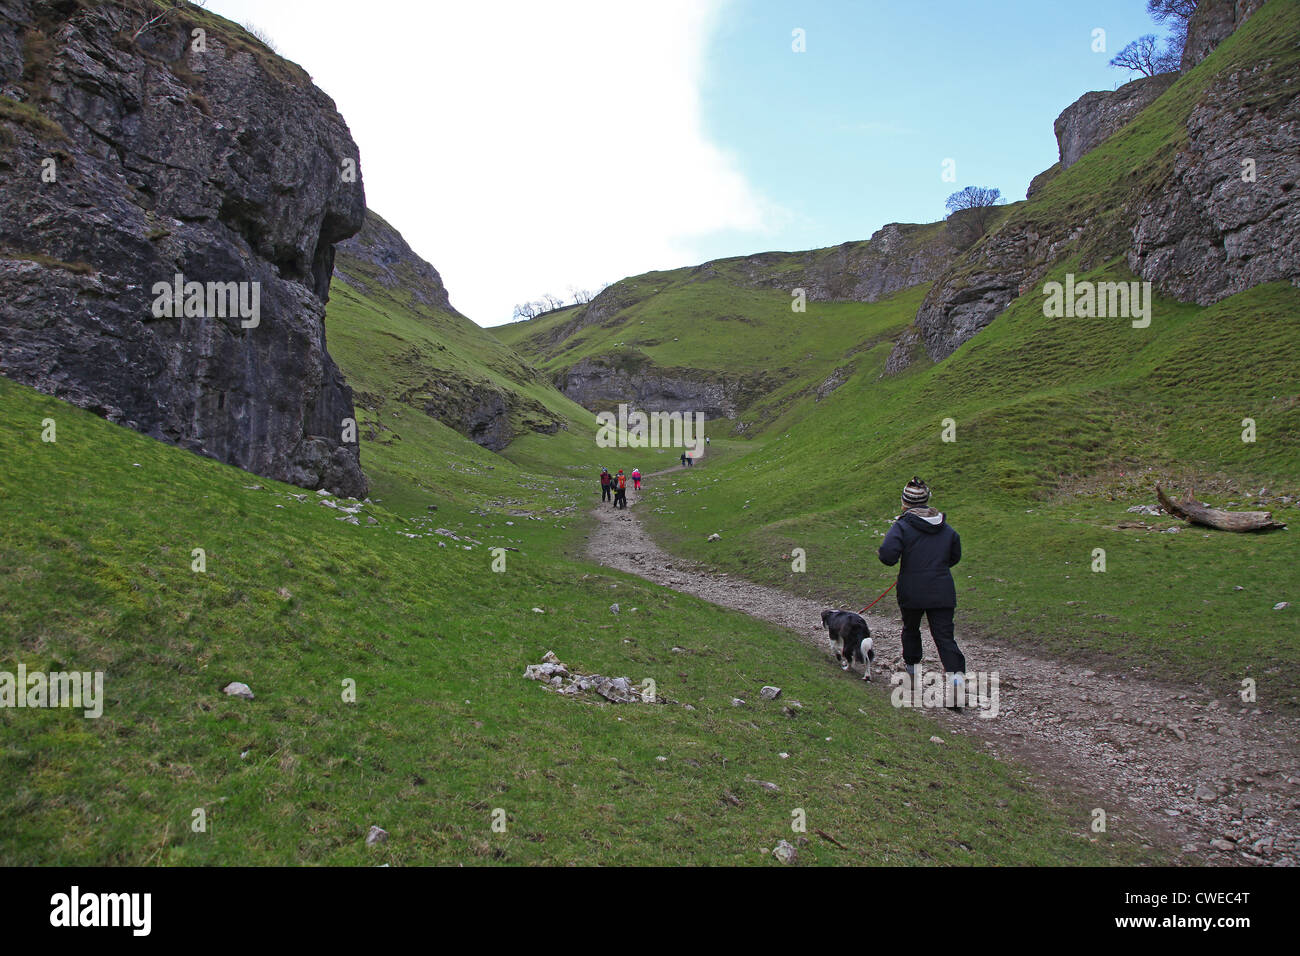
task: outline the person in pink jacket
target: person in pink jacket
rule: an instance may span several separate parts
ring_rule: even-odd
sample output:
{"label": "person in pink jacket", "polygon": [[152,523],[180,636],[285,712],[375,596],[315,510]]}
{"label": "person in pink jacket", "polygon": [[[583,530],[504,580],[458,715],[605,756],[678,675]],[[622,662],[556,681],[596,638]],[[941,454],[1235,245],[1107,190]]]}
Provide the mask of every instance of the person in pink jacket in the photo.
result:
{"label": "person in pink jacket", "polygon": [[641,485],[641,474],[638,469],[633,469],[631,476],[636,490],[639,490]]}

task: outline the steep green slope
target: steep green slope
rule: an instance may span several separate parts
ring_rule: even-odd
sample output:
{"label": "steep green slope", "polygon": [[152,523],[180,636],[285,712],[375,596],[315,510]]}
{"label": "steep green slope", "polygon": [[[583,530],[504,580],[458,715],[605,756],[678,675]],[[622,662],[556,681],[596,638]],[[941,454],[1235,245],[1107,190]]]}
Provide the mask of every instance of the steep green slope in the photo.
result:
{"label": "steep green slope", "polygon": [[[799,850],[812,863],[1089,863],[1133,860],[1138,834],[1090,835],[1086,806],[1048,806],[1023,776],[953,735],[944,748],[931,745],[932,723],[859,688],[790,636],[683,596],[561,557],[577,537],[562,515],[530,520],[444,502],[435,518],[414,509],[420,490],[390,496],[413,504],[406,515],[368,504],[352,526],[318,498],[156,442],[5,380],[0,380],[0,671],[103,670],[106,701],[99,720],[62,709],[0,709],[0,861],[7,864],[754,863],[789,830],[795,807],[848,849],[815,840]],[[406,462],[418,477],[465,484],[471,494],[507,484],[518,505],[537,513],[586,489],[570,479],[524,472],[422,417],[431,430]],[[520,674],[550,648],[572,667],[657,681],[661,705],[604,705],[552,695]],[[776,680],[805,705],[794,717],[756,697],[758,685]],[[227,698],[220,689],[234,679],[251,685],[255,700]],[[515,547],[502,574],[489,569],[495,545]],[[440,458],[457,443],[465,449],[460,461],[420,461],[421,448]],[[364,837],[372,824],[389,831],[388,843],[367,849]],[[406,479],[371,466],[376,483],[397,487]],[[437,523],[458,530],[465,541],[426,532]],[[41,441],[45,419],[55,420],[57,442]],[[192,570],[194,548],[205,549],[206,571]],[[494,476],[485,475],[475,454],[496,459]],[[491,828],[496,809],[505,811],[505,833]],[[732,695],[750,696],[750,707],[732,708]],[[356,702],[344,701],[346,681],[355,681]]]}

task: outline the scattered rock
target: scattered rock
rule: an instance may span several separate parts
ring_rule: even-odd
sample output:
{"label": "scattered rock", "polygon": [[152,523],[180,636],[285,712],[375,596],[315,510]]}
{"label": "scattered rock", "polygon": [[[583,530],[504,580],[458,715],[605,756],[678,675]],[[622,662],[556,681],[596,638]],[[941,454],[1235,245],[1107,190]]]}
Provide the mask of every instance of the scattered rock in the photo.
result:
{"label": "scattered rock", "polygon": [[930,737],[930,742],[937,744],[944,744],[944,740],[939,736],[935,735]]}
{"label": "scattered rock", "polygon": [[241,682],[231,682],[223,688],[223,692],[228,695],[250,700],[254,699],[254,695],[249,686]]}
{"label": "scattered rock", "polygon": [[387,831],[376,825],[372,825],[367,834],[365,842],[367,846],[371,846],[388,842],[389,835]]}
{"label": "scattered rock", "polygon": [[781,688],[768,685],[762,687],[760,691],[760,698],[767,700],[774,700],[781,696]]}
{"label": "scattered rock", "polygon": [[782,839],[772,851],[773,856],[783,864],[793,864],[797,862],[797,852],[794,846]]}
{"label": "scattered rock", "polygon": [[707,541],[710,542],[720,540],[721,535],[717,533],[713,533],[708,536]]}
{"label": "scattered rock", "polygon": [[742,699],[733,697],[731,700],[731,706],[736,707],[745,705],[746,701]]}
{"label": "scattered rock", "polygon": [[617,614],[621,611],[618,603],[613,603],[609,609],[611,613]]}
{"label": "scattered rock", "polygon": [[1203,782],[1196,787],[1195,794],[1196,799],[1205,802],[1210,802],[1218,799],[1218,793],[1214,788]]}
{"label": "scattered rock", "polygon": [[1273,610],[1281,610],[1286,608],[1290,606],[1289,602],[1282,601],[1278,603],[1273,606]]}

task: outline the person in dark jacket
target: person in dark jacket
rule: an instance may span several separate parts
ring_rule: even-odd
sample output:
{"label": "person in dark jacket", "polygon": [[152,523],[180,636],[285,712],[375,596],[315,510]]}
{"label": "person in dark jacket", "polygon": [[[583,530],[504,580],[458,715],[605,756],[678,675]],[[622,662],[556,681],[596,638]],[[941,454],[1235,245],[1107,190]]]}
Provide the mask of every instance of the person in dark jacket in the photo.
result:
{"label": "person in dark jacket", "polygon": [[626,486],[627,478],[621,468],[614,480],[614,496],[613,507],[627,509]]}
{"label": "person in dark jacket", "polygon": [[611,491],[612,477],[607,469],[603,468],[600,476],[600,480],[602,491],[602,502],[606,501],[611,499]]}
{"label": "person in dark jacket", "polygon": [[905,486],[902,497],[903,511],[886,535],[878,551],[879,560],[890,567],[901,562],[897,586],[897,597],[903,621],[902,636],[904,662],[908,673],[915,675],[915,665],[922,660],[921,619],[925,617],[948,679],[959,686],[964,679],[966,661],[954,638],[954,618],[956,603],[955,584],[950,570],[961,558],[960,535],[945,521],[945,515],[929,506],[930,489],[915,475]]}

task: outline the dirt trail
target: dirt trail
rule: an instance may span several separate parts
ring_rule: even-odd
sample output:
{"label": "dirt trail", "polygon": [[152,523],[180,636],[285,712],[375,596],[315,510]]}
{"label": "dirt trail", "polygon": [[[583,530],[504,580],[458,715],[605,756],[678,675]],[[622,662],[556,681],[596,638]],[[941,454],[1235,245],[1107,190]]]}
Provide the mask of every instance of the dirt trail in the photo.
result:
{"label": "dirt trail", "polygon": [[[1300,858],[1300,720],[1248,705],[1202,686],[1155,682],[1132,674],[1081,670],[963,634],[959,615],[957,634],[971,671],[999,672],[999,715],[983,719],[972,708],[958,715],[941,710],[925,711],[948,733],[965,733],[981,739],[994,753],[1027,765],[1106,812],[1112,834],[1118,826],[1139,833],[1149,843],[1177,847],[1187,863],[1291,866]],[[823,605],[681,560],[657,547],[636,516],[637,493],[629,485],[627,511],[598,506],[588,554],[597,562],[791,630],[802,640],[831,652],[819,619]],[[868,615],[878,654],[877,678],[863,692],[888,693],[890,671],[902,668],[897,609],[891,594]],[[924,670],[941,669],[927,631]],[[667,481],[675,468],[648,476],[649,481]]]}

